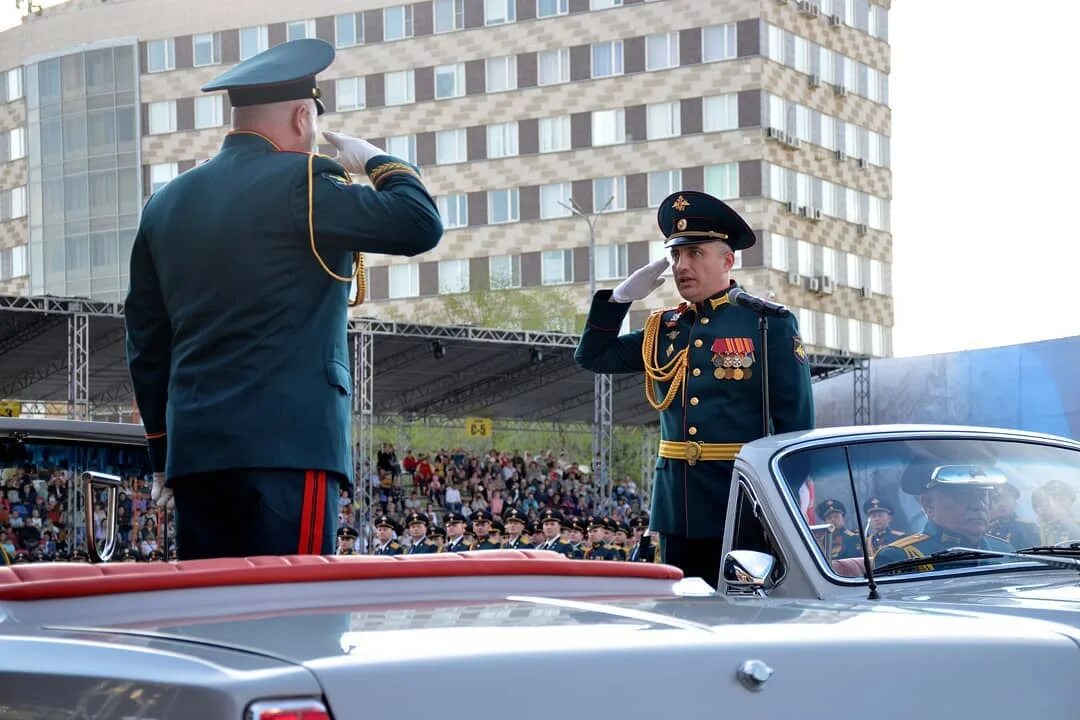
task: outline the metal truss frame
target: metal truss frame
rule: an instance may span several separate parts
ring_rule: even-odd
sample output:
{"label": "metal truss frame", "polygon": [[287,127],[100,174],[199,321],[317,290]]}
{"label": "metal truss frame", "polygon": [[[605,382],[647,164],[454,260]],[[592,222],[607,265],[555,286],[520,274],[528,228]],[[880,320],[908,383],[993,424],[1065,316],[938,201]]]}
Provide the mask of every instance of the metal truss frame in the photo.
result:
{"label": "metal truss frame", "polygon": [[369,332],[375,335],[386,335],[446,340],[457,340],[480,343],[507,344],[547,347],[563,347],[573,349],[577,347],[578,336],[566,333],[492,329],[469,326],[431,326],[368,318],[350,320],[349,333],[358,332],[361,325],[367,325]]}
{"label": "metal truss frame", "polygon": [[360,552],[367,552],[366,545],[369,539],[366,529],[374,520],[373,510],[375,499],[369,473],[365,472],[366,467],[375,468],[373,395],[374,383],[374,336],[367,324],[357,322],[353,337],[353,374],[353,413],[357,434],[354,447],[354,497],[359,500],[361,517],[360,525],[366,530],[360,533]]}
{"label": "metal truss frame", "polygon": [[605,508],[611,503],[611,471],[613,435],[612,408],[613,387],[611,375],[598,372],[594,377],[594,404],[592,450],[593,448],[593,475],[599,487]]}
{"label": "metal truss frame", "polygon": [[90,356],[89,341],[89,317],[84,312],[68,316],[68,409],[68,418],[84,420],[89,418],[89,360]]}
{"label": "metal truss frame", "polygon": [[853,401],[854,405],[853,420],[855,425],[868,425],[872,423],[871,387],[870,378],[871,364],[869,358],[864,358],[854,367],[853,386]]}

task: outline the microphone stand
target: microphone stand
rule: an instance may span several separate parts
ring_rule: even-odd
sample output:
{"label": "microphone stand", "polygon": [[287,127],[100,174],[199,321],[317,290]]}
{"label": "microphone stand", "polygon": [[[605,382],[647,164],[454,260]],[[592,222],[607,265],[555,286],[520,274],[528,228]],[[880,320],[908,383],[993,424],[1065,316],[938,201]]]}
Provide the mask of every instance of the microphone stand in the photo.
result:
{"label": "microphone stand", "polygon": [[766,313],[762,312],[759,315],[759,327],[761,347],[762,399],[763,438],[771,435],[772,426],[771,419],[768,362],[768,348],[767,344],[768,332],[768,319]]}

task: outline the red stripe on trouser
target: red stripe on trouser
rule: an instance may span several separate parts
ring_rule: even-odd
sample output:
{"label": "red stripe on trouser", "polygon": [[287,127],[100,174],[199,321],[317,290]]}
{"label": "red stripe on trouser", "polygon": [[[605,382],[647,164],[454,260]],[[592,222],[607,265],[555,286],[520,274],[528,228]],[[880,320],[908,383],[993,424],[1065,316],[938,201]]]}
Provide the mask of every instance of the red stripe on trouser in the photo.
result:
{"label": "red stripe on trouser", "polygon": [[301,509],[301,516],[298,547],[298,554],[310,554],[311,527],[313,512],[313,503],[316,492],[315,472],[308,470],[305,474],[304,494]]}
{"label": "red stripe on trouser", "polygon": [[323,527],[325,518],[326,494],[326,472],[319,472],[316,479],[316,491],[315,498],[314,517],[311,530],[311,540],[309,553],[313,554],[322,554]]}

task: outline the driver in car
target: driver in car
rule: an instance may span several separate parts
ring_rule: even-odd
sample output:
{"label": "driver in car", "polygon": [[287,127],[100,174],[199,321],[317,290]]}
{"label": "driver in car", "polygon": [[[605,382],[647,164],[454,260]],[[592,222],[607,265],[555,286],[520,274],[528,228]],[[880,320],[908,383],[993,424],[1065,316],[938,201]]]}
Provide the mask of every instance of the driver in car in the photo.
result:
{"label": "driver in car", "polygon": [[[926,466],[914,466],[906,471],[901,479],[901,489],[906,493],[916,496],[927,517],[923,532],[909,535],[881,548],[874,557],[874,565],[878,568],[911,558],[919,558],[954,547],[962,547],[1004,552],[1015,552],[1014,547],[1004,540],[989,534],[992,490],[1005,482],[1004,477],[989,475],[975,466],[943,466],[927,470]],[[921,571],[932,571],[935,565],[929,563],[917,567]]]}

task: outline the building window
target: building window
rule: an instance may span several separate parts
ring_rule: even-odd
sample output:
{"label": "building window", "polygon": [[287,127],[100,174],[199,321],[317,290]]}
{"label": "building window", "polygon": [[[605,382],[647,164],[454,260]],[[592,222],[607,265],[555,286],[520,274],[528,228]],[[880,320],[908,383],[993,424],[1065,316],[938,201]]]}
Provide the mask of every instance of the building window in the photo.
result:
{"label": "building window", "polygon": [[215,65],[221,63],[219,36],[215,33],[195,34],[192,39],[193,51],[193,65],[196,67]]}
{"label": "building window", "polygon": [[537,0],[537,18],[545,18],[568,14],[569,10],[568,5],[568,0]]}
{"label": "building window", "polygon": [[869,264],[870,266],[870,287],[873,293],[878,294],[886,294],[886,286],[885,265],[882,261],[871,259]]}
{"label": "building window", "polygon": [[878,357],[886,355],[886,338],[884,326],[874,323],[871,326],[871,337],[872,339],[871,354]]}
{"label": "building window", "polygon": [[569,48],[558,48],[539,52],[537,57],[538,67],[538,85],[543,86],[569,82],[570,76]]}
{"label": "building window", "polygon": [[705,168],[704,176],[705,192],[723,200],[737,198],[739,194],[738,163],[726,163],[719,165],[709,166]]}
{"label": "building window", "polygon": [[467,259],[439,261],[438,272],[439,294],[450,294],[470,292],[469,262]]}
{"label": "building window", "polygon": [[814,271],[813,258],[813,251],[814,247],[811,243],[801,240],[796,241],[797,257],[797,265],[796,270],[800,275],[807,276],[812,276]]}
{"label": "building window", "polygon": [[286,26],[286,40],[290,41],[302,39],[313,38],[316,36],[315,23],[314,19],[301,20],[289,22]]}
{"label": "building window", "polygon": [[386,138],[386,152],[390,155],[405,160],[410,163],[416,163],[416,135],[407,135],[394,136]]}
{"label": "building window", "polygon": [[681,170],[650,171],[647,178],[648,190],[648,207],[658,207],[664,199],[681,188],[682,184],[681,177]]}
{"label": "building window", "polygon": [[515,156],[518,154],[518,126],[517,121],[487,126],[487,158],[492,159]]}
{"label": "building window", "polygon": [[27,247],[25,244],[3,250],[0,254],[0,280],[8,280],[27,275],[26,256]]}
{"label": "building window", "polygon": [[847,268],[846,284],[850,287],[855,288],[861,288],[864,286],[862,269],[862,261],[861,257],[853,253],[849,253],[846,258]]}
{"label": "building window", "polygon": [[801,105],[795,105],[796,135],[799,139],[805,142],[812,142],[811,112],[808,107]]}
{"label": "building window", "polygon": [[147,41],[146,45],[147,59],[147,72],[152,73],[175,70],[175,52],[174,41],[172,38]]}
{"label": "building window", "polygon": [[785,33],[783,29],[773,25],[768,25],[766,36],[766,56],[773,61],[782,64],[784,63],[784,44]]}
{"label": "building window", "polygon": [[807,207],[811,206],[812,200],[812,177],[804,173],[796,173],[796,204],[800,207]]}
{"label": "building window", "polygon": [[488,205],[488,224],[498,224],[519,221],[519,192],[517,188],[489,191],[487,195]]}
{"label": "building window", "polygon": [[572,214],[569,205],[569,200],[572,191],[570,183],[555,183],[541,186],[539,190],[540,207],[539,211],[541,219],[550,219],[567,217]]}
{"label": "building window", "polygon": [[468,224],[468,209],[467,194],[455,194],[454,195],[440,196],[437,200],[437,206],[445,229],[465,228]]}
{"label": "building window", "polygon": [[854,318],[849,318],[848,321],[847,337],[849,350],[853,353],[860,354],[864,352],[863,348],[862,333],[862,323]]}
{"label": "building window", "polygon": [[824,313],[824,345],[828,348],[839,348],[839,320],[836,315],[829,313]]}
{"label": "building window", "polygon": [[348,13],[335,16],[335,44],[338,49],[362,45],[364,41],[364,17],[362,13]]}
{"label": "building window", "polygon": [[845,199],[845,221],[858,223],[860,218],[859,205],[859,194],[856,190],[849,188],[843,188]]}
{"label": "building window", "polygon": [[195,116],[194,120],[196,129],[202,129],[223,126],[223,95],[209,95],[195,98],[194,107]]}
{"label": "building window", "polygon": [[467,134],[465,129],[460,128],[441,131],[436,132],[436,164],[440,165],[467,162]]}
{"label": "building window", "polygon": [[385,101],[387,106],[410,104],[415,102],[415,83],[413,70],[405,70],[385,73]]}
{"label": "building window", "polygon": [[623,75],[623,44],[621,40],[606,42],[592,44],[591,60],[591,78],[599,78],[619,75]]}
{"label": "building window", "polygon": [[837,150],[836,133],[836,120],[831,116],[820,113],[820,144],[827,149],[832,150]]}
{"label": "building window", "polygon": [[822,259],[822,270],[821,275],[833,279],[837,278],[837,253],[833,248],[827,247],[821,247]]}
{"label": "building window", "polygon": [[521,288],[520,256],[514,255],[504,255],[489,257],[489,282],[491,289],[496,290]]}
{"label": "building window", "polygon": [[788,257],[788,241],[787,237],[774,233],[770,235],[770,267],[776,270],[787,272],[789,268]]}
{"label": "building window", "polygon": [[681,113],[679,101],[647,105],[647,138],[651,140],[674,137],[681,134]]}
{"label": "building window", "polygon": [[565,249],[563,250],[547,251],[542,253],[542,274],[541,281],[543,285],[553,285],[564,284],[573,282],[573,254],[571,250]]}
{"label": "building window", "polygon": [[438,34],[460,30],[464,28],[464,0],[435,0],[434,7],[434,32]]}
{"label": "building window", "polygon": [[545,153],[565,151],[571,149],[571,122],[569,116],[557,116],[559,117],[541,118],[538,123],[539,147],[539,153]]}
{"label": "building window", "polygon": [[465,96],[465,67],[463,63],[456,64],[437,66],[434,71],[435,99],[447,99]]}
{"label": "building window", "polygon": [[419,297],[419,265],[415,263],[391,265],[389,269],[388,295],[390,299],[414,297]]}
{"label": "building window", "polygon": [[617,176],[615,177],[597,178],[593,180],[593,212],[613,212],[626,210],[626,189],[625,176]]}
{"label": "building window", "polygon": [[148,109],[149,126],[148,131],[151,135],[176,132],[177,124],[176,104],[174,100],[165,101],[150,103]]}
{"label": "building window", "polygon": [[626,139],[625,134],[625,111],[621,109],[593,111],[591,115],[592,123],[592,145],[596,147],[624,143]]}
{"label": "building window", "polygon": [[867,224],[872,228],[878,230],[886,230],[885,213],[885,200],[869,194],[868,199],[868,215]]}
{"label": "building window", "polygon": [[821,183],[821,210],[824,215],[831,217],[836,217],[838,213],[837,192],[836,187],[833,183],[823,180]]}
{"label": "building window", "polygon": [[26,201],[27,195],[27,189],[24,185],[5,191],[0,190],[0,221],[4,221],[25,216],[27,213]]}
{"label": "building window", "polygon": [[390,41],[411,38],[413,34],[413,9],[411,5],[402,5],[393,7],[384,8],[384,41]]}
{"label": "building window", "polygon": [[814,322],[814,314],[811,310],[804,308],[798,308],[798,326],[799,336],[804,344],[810,345],[815,343]]}
{"label": "building window", "polygon": [[651,71],[679,67],[679,32],[670,33],[656,34],[646,36],[646,70]]}
{"label": "building window", "polygon": [[486,59],[486,91],[490,93],[514,90],[517,86],[517,80],[516,55]]}
{"label": "building window", "polygon": [[703,112],[703,132],[711,132],[733,130],[738,128],[738,98],[736,93],[705,97],[702,104]]}
{"label": "building window", "polygon": [[259,26],[249,27],[240,29],[239,46],[239,59],[242,61],[268,49],[268,28],[264,25]]}
{"label": "building window", "polygon": [[158,191],[179,174],[178,163],[164,163],[150,165],[150,189],[153,194]]}
{"label": "building window", "polygon": [[594,275],[599,282],[624,278],[627,273],[627,247],[624,243],[619,245],[596,245],[594,256]]}
{"label": "building window", "polygon": [[735,22],[702,28],[702,56],[703,62],[712,62],[732,59],[737,56],[737,39]]}
{"label": "building window", "polygon": [[22,89],[22,72],[21,68],[14,68],[7,71],[3,76],[6,80],[6,88],[4,94],[4,99],[8,102],[21,98],[23,94]]}
{"label": "building window", "polygon": [[360,77],[337,79],[335,85],[335,103],[337,111],[351,111],[364,108],[366,103],[366,87],[364,78]]}
{"label": "building window", "polygon": [[20,127],[11,130],[8,134],[7,142],[8,146],[8,152],[7,159],[12,160],[23,158],[26,154],[25,129]]}
{"label": "building window", "polygon": [[623,5],[623,0],[590,0],[590,10],[599,10],[619,7]]}
{"label": "building window", "polygon": [[808,74],[811,72],[811,52],[814,45],[804,38],[797,35],[794,38],[794,43],[793,47],[794,53],[794,61],[793,66],[797,71]]}
{"label": "building window", "polygon": [[516,0],[484,0],[485,25],[489,26],[510,23],[514,22],[516,18]]}

